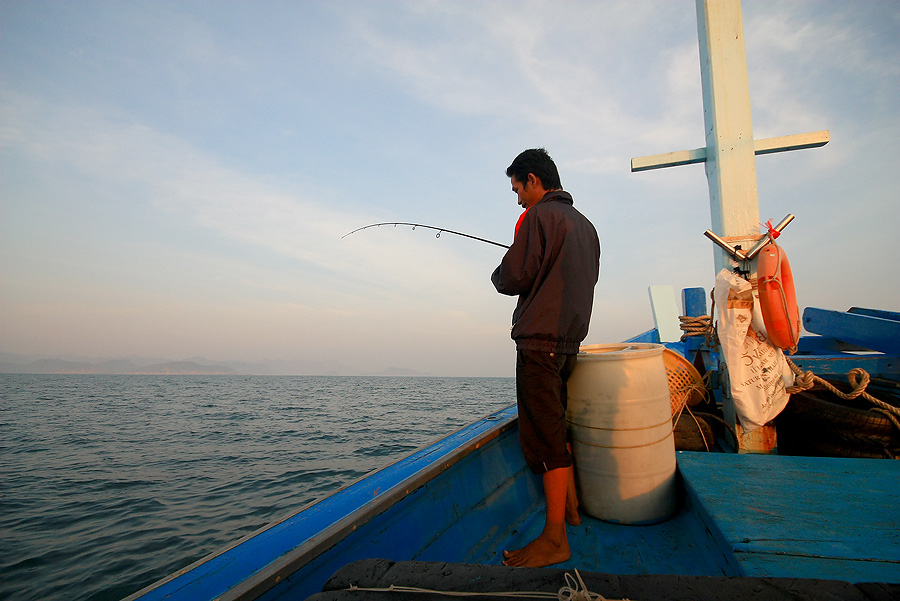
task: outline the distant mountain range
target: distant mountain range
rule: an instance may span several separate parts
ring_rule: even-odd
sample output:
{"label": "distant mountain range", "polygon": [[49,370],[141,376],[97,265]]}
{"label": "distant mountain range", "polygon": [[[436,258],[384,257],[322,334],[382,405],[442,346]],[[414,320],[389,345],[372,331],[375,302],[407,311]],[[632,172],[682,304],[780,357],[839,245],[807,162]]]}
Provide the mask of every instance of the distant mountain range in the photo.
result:
{"label": "distant mountain range", "polygon": [[343,375],[420,376],[424,374],[408,369],[392,367],[377,373],[361,373],[337,361],[276,361],[252,363],[248,362],[218,362],[196,357],[181,361],[131,356],[124,358],[102,358],[26,356],[0,352],[0,373],[59,374],[117,374],[184,375]]}
{"label": "distant mountain range", "polygon": [[233,374],[238,373],[233,369],[222,366],[202,365],[192,361],[172,361],[140,366],[126,360],[105,360],[96,362],[76,361],[70,361],[59,359],[40,359],[23,363],[4,361],[0,363],[0,373],[68,374]]}

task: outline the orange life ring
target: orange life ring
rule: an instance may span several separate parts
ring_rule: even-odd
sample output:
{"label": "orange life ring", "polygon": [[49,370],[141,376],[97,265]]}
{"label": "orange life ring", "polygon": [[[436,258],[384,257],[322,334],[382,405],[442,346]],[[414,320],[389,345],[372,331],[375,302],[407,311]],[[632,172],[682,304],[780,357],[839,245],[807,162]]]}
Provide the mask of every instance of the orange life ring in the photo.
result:
{"label": "orange life ring", "polygon": [[791,349],[796,347],[800,337],[800,317],[796,297],[792,273],[789,262],[783,250],[775,243],[769,243],[759,253],[757,266],[758,288],[761,312],[770,342],[777,347],[784,349]]}

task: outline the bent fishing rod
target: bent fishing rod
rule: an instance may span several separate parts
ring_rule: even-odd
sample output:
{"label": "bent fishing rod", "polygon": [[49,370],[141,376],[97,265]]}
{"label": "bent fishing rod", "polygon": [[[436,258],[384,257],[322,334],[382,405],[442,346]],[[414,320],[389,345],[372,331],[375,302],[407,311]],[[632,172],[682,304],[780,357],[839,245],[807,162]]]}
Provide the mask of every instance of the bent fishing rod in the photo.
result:
{"label": "bent fishing rod", "polygon": [[472,239],[508,249],[509,246],[487,239],[456,231],[423,224],[404,222],[385,222],[371,224],[358,228],[341,237],[342,239],[352,234],[366,229],[388,225],[395,226],[400,225],[412,227],[413,230],[419,227],[438,231],[435,238],[439,238],[444,232]]}

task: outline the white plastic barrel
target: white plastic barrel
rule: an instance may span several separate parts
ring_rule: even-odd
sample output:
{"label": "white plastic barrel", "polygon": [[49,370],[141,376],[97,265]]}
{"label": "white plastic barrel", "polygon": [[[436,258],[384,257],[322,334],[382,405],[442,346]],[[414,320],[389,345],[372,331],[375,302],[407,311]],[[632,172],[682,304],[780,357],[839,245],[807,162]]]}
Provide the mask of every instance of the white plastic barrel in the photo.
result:
{"label": "white plastic barrel", "polygon": [[676,462],[670,399],[662,345],[642,343],[583,346],[578,356],[577,363],[568,383],[568,419],[572,442],[581,507],[587,513],[605,521],[626,524],[643,524],[663,521],[672,515],[677,507]]}

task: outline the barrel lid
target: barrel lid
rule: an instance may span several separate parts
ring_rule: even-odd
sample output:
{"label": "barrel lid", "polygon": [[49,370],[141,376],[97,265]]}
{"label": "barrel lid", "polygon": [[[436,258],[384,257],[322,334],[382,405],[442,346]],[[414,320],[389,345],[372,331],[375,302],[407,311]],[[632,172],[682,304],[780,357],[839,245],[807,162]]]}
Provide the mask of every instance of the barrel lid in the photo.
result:
{"label": "barrel lid", "polygon": [[579,358],[602,359],[607,358],[613,360],[621,360],[625,358],[636,357],[646,357],[650,356],[661,355],[666,348],[663,344],[647,343],[612,343],[610,344],[604,344],[582,345],[579,350]]}

